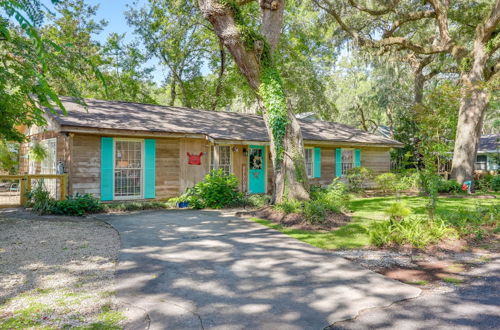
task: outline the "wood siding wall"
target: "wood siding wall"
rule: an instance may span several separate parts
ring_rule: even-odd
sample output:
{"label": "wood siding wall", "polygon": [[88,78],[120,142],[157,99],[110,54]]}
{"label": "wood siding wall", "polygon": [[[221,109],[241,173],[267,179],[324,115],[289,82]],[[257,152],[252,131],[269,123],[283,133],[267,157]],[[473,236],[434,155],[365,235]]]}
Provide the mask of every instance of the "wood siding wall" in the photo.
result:
{"label": "wood siding wall", "polygon": [[89,135],[78,135],[80,134],[72,136],[72,144],[71,161],[69,169],[69,188],[71,194],[82,194],[89,193],[94,195],[95,197],[100,198],[100,177],[101,173],[100,166],[101,159],[100,155],[101,145],[101,139],[99,136]]}
{"label": "wood siding wall", "polygon": [[[210,145],[208,141],[200,139],[181,139],[179,143],[180,147],[180,151],[177,155],[177,158],[180,162],[180,171],[179,175],[180,181],[179,193],[185,192],[187,188],[193,187],[198,182],[202,180],[209,171],[210,163]],[[204,153],[201,158],[201,165],[194,165],[188,164],[188,157],[187,153],[197,155],[201,153]]]}
{"label": "wood siding wall", "polygon": [[[69,163],[70,153],[70,136],[65,134],[57,133],[53,131],[48,131],[39,133],[32,135],[29,137],[31,141],[42,141],[48,139],[56,138],[56,163],[62,161],[65,165],[67,167]],[[20,145],[19,156],[20,154],[19,165],[19,174],[28,174],[29,170],[29,142],[25,142]],[[35,168],[35,173],[31,174],[41,174],[41,165],[38,161]]]}
{"label": "wood siding wall", "polygon": [[[199,139],[156,138],[156,198],[159,199],[177,196],[203,179],[210,169],[210,144],[207,140]],[[91,193],[100,199],[100,136],[80,134],[61,134],[53,132],[43,132],[32,137],[40,140],[57,137],[57,161],[63,161],[69,178],[69,194],[83,193]],[[361,166],[372,169],[377,174],[390,171],[390,148],[368,147],[361,147]],[[324,146],[306,145],[306,147],[321,147],[321,178],[310,179],[311,184],[328,185],[335,177],[335,152],[336,146]],[[244,149],[249,150],[249,145],[231,145],[232,161],[233,172],[240,181],[240,187],[241,191],[247,191],[248,179],[248,156],[244,154]],[[271,193],[273,185],[273,170],[269,147],[266,147],[267,191]],[[20,149],[20,174],[28,173],[28,143],[22,143]],[[201,158],[201,165],[188,165],[188,153],[194,154],[205,153]]]}
{"label": "wood siding wall", "polygon": [[179,172],[180,164],[179,151],[180,153],[180,141],[177,139],[156,139],[156,198],[160,199],[178,196],[180,192],[180,176]]}

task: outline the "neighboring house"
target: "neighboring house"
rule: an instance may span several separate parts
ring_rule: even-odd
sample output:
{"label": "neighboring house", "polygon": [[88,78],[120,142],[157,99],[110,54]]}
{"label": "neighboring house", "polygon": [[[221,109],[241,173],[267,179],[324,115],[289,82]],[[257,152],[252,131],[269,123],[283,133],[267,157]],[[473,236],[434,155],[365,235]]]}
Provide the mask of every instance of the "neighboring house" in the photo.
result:
{"label": "neighboring house", "polygon": [[480,140],[476,159],[475,166],[476,171],[498,171],[500,166],[499,164],[500,160],[500,134],[491,134],[487,135],[481,136]]}
{"label": "neighboring house", "polygon": [[[69,193],[91,193],[103,200],[162,198],[177,196],[200,181],[213,168],[221,168],[227,173],[234,173],[240,182],[241,191],[252,193],[269,193],[272,188],[272,167],[269,149],[269,140],[263,119],[259,116],[227,112],[204,111],[185,108],[87,99],[87,109],[67,98],[61,98],[68,112],[66,116],[49,115],[47,128],[34,127],[25,131],[31,141],[38,140],[46,146],[51,157],[42,164],[33,164],[26,155],[29,143],[23,144],[21,148],[21,173],[31,171],[52,173],[58,164],[63,166],[69,178]],[[336,123],[329,122],[299,120],[304,138],[307,174],[312,184],[330,184],[334,178],[342,176],[352,167],[362,166],[370,168],[376,173],[390,171],[390,149],[402,146],[399,142]]]}

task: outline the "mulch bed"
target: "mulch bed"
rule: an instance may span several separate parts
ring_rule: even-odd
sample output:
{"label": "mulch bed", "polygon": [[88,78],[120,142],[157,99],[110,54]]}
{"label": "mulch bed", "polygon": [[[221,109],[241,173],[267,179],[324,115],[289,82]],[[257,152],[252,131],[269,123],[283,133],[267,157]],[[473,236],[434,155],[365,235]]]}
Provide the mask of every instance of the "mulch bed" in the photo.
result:
{"label": "mulch bed", "polygon": [[294,229],[314,231],[329,231],[334,230],[351,222],[351,216],[343,213],[329,213],[326,218],[322,223],[314,224],[309,223],[303,218],[302,214],[294,213],[286,214],[277,210],[274,210],[271,206],[267,206],[251,212],[239,213],[238,215],[250,216],[268,220],[286,227]]}

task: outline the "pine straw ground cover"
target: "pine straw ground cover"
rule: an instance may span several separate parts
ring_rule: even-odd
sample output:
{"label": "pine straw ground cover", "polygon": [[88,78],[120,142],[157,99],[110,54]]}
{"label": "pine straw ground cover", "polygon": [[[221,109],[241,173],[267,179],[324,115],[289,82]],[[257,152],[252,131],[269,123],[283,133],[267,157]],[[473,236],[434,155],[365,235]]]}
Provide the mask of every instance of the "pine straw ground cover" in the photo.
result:
{"label": "pine straw ground cover", "polygon": [[63,328],[92,329],[118,329],[125,318],[114,309],[112,302],[114,273],[119,245],[119,237],[115,230],[101,222],[90,220],[76,220],[72,221],[39,219],[0,218],[0,329],[59,329]]}

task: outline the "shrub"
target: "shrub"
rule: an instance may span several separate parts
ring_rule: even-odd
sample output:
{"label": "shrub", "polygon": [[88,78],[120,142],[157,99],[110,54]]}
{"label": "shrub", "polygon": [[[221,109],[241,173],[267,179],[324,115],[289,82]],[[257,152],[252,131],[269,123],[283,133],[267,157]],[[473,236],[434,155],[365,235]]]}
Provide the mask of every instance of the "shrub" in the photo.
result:
{"label": "shrub", "polygon": [[274,209],[284,212],[285,214],[296,213],[301,213],[302,209],[302,204],[300,201],[293,199],[289,200],[286,200],[282,202],[275,205]]}
{"label": "shrub", "polygon": [[476,186],[478,190],[485,191],[491,191],[492,189],[492,183],[494,176],[488,173],[479,178],[476,182]]}
{"label": "shrub", "polygon": [[54,202],[50,210],[50,213],[58,215],[82,216],[86,214],[101,212],[105,209],[104,208],[100,201],[90,194],[77,194],[74,196],[68,196],[66,200],[54,201]]}
{"label": "shrub", "polygon": [[407,206],[406,202],[402,201],[398,201],[391,204],[391,206],[385,210],[385,213],[390,216],[390,221],[401,221],[404,217],[408,216],[412,213],[411,209]]}
{"label": "shrub", "polygon": [[393,192],[398,182],[398,178],[396,174],[392,173],[384,173],[375,177],[375,181],[378,187],[385,193]]}
{"label": "shrub", "polygon": [[456,236],[456,232],[441,219],[436,219],[432,220],[421,217],[409,217],[397,222],[392,222],[389,220],[373,223],[369,228],[370,239],[371,243],[377,246],[400,245],[404,245],[409,244],[416,248],[424,248],[430,244],[436,243],[447,237],[452,237]]}
{"label": "shrub", "polygon": [[174,205],[169,204],[169,202],[155,201],[145,201],[141,202],[133,201],[125,201],[125,202],[102,204],[104,211],[137,211],[141,210],[162,209],[167,209],[173,207]]}
{"label": "shrub", "polygon": [[258,207],[258,208],[262,207],[271,203],[271,196],[264,194],[253,194],[245,197],[244,204],[247,206],[254,207]]}
{"label": "shrub", "polygon": [[33,212],[40,214],[46,214],[50,212],[55,202],[55,200],[51,197],[49,192],[45,189],[43,180],[39,180],[37,184],[34,189],[27,193],[28,202],[28,206],[31,207]]}
{"label": "shrub", "polygon": [[486,234],[487,229],[494,231],[499,224],[500,214],[500,206],[498,203],[494,205],[476,205],[473,209],[460,208],[451,212],[443,212],[438,214],[438,217],[456,229],[460,236],[467,236],[473,234],[480,238]]}
{"label": "shrub", "polygon": [[418,190],[419,179],[419,175],[418,172],[409,170],[406,171],[398,175],[398,180],[397,184],[395,188],[398,191]]}
{"label": "shrub", "polygon": [[346,177],[348,182],[349,190],[353,191],[354,192],[358,192],[362,190],[363,186],[364,182],[365,183],[373,177],[373,171],[370,169],[363,167],[356,167],[351,169],[347,172],[347,173]]}
{"label": "shrub", "polygon": [[320,223],[324,221],[327,213],[327,205],[321,200],[312,200],[304,203],[303,211],[303,215],[306,221],[310,223]]}
{"label": "shrub", "polygon": [[205,207],[219,209],[225,207],[242,203],[243,199],[243,194],[238,191],[239,182],[234,174],[226,175],[221,168],[218,170],[214,170],[207,174],[203,180],[203,181],[197,183],[194,187],[189,189],[185,195],[181,197],[188,201],[191,207],[196,209],[205,208]]}
{"label": "shrub", "polygon": [[346,185],[337,179],[336,179],[325,189],[319,189],[311,193],[311,199],[322,203],[327,211],[338,213],[344,211],[348,211],[350,196]]}
{"label": "shrub", "polygon": [[440,193],[461,193],[462,191],[461,186],[457,181],[453,180],[448,180],[440,179],[437,184],[437,191]]}
{"label": "shrub", "polygon": [[96,213],[104,210],[103,206],[98,199],[89,194],[69,196],[64,200],[56,200],[51,197],[49,192],[45,188],[42,179],[33,190],[28,193],[28,202],[31,207],[33,212],[40,214],[54,214],[58,215],[81,216],[88,213]]}
{"label": "shrub", "polygon": [[496,174],[491,180],[491,189],[496,192],[500,191],[500,175]]}

